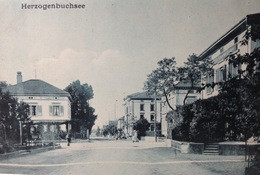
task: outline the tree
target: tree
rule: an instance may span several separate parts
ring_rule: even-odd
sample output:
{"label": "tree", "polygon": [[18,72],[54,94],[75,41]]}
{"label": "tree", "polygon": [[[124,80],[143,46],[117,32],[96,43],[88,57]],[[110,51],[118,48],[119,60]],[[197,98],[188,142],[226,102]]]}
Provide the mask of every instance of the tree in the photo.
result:
{"label": "tree", "polygon": [[207,75],[211,75],[213,73],[212,70],[213,70],[212,65],[213,67],[213,62],[209,59],[204,59],[202,60],[194,54],[192,54],[187,58],[187,62],[184,62],[184,66],[179,68],[178,67],[178,72],[179,80],[182,81],[190,83],[190,86],[183,101],[184,106],[185,105],[187,98],[190,93],[196,86],[200,86],[201,78],[203,78]]}
{"label": "tree", "polygon": [[88,129],[90,132],[97,118],[97,115],[93,114],[95,113],[95,109],[90,106],[88,101],[92,99],[94,95],[93,91],[92,86],[87,84],[87,83],[81,85],[80,81],[78,80],[73,82],[65,88],[65,91],[69,92],[71,96],[72,100],[71,104],[72,130],[72,131],[80,133],[86,133]]}
{"label": "tree", "polygon": [[110,123],[103,128],[103,133],[102,133],[104,136],[111,135],[113,136],[117,134],[117,127],[115,122],[112,122]]}
{"label": "tree", "polygon": [[176,64],[175,58],[174,57],[172,58],[165,58],[159,61],[158,63],[158,67],[157,69],[152,71],[152,73],[147,76],[147,79],[145,83],[144,84],[144,90],[147,90],[149,94],[161,95],[165,97],[167,104],[173,111],[174,109],[169,102],[169,98],[174,89],[176,82],[178,78]]}
{"label": "tree", "polygon": [[138,136],[141,137],[139,136],[144,136],[146,135],[146,131],[149,130],[149,125],[150,127],[149,121],[148,123],[147,119],[143,118],[141,118],[135,122],[133,128],[133,129],[138,131]]}
{"label": "tree", "polygon": [[29,108],[28,104],[27,104],[23,102],[18,103],[16,99],[11,96],[8,92],[3,92],[0,88],[0,136],[5,145],[11,145],[15,143],[19,143],[20,128],[19,121],[29,124],[30,120],[28,113]]}
{"label": "tree", "polygon": [[98,125],[96,132],[96,136],[101,136],[101,130],[99,126]]}

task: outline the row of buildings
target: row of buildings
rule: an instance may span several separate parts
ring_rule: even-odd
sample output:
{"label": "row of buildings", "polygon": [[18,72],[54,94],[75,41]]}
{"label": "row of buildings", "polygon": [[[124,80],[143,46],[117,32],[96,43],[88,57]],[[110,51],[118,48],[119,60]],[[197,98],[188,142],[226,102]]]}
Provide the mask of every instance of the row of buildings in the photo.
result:
{"label": "row of buildings", "polygon": [[[227,59],[229,55],[236,53],[243,55],[247,53],[251,53],[254,49],[260,47],[260,40],[253,41],[250,37],[247,45],[241,45],[241,41],[243,40],[247,30],[251,28],[254,24],[260,25],[260,13],[257,14],[252,14],[248,15],[239,22],[222,36],[211,45],[203,52],[198,56],[202,59],[209,59],[213,61],[213,65],[214,73],[211,75],[209,75],[202,80],[202,83],[206,84],[216,82],[214,83],[224,82],[237,75],[239,69],[244,69],[243,65],[235,66],[229,63]],[[124,100],[125,115],[118,120],[118,128],[123,129],[125,133],[131,134],[133,130],[133,123],[141,118],[145,118],[149,121],[150,125],[150,131],[154,131],[154,124],[157,123],[161,126],[157,130],[163,135],[167,136],[167,126],[166,117],[167,113],[171,111],[166,103],[164,98],[152,96],[150,96],[145,92],[137,93],[127,96]],[[176,85],[176,86],[169,100],[171,105],[176,109],[176,106],[183,105],[183,100],[189,88],[189,84],[181,82]],[[206,99],[213,96],[217,95],[219,91],[219,86],[217,85],[213,88],[210,86],[199,92],[194,88],[188,96],[187,103],[191,103],[198,99]]]}

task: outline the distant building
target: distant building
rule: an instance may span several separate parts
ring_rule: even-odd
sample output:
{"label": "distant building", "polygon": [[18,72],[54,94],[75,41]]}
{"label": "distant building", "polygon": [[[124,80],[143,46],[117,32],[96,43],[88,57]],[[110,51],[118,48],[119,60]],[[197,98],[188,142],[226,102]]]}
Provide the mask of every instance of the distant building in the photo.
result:
{"label": "distant building", "polygon": [[[180,82],[175,85],[174,91],[173,91],[168,99],[169,101],[169,103],[173,108],[175,111],[177,106],[182,106],[186,95],[188,91],[191,87],[191,84],[189,83],[184,82]],[[162,97],[162,134],[166,136],[171,135],[168,124],[166,120],[166,118],[172,110],[168,105],[165,97]],[[186,104],[188,104],[192,103],[197,100],[200,99],[200,94],[198,91],[199,87],[200,89],[200,84],[197,83],[192,89],[188,95],[186,100]]]}
{"label": "distant building", "polygon": [[124,130],[125,124],[125,117],[124,116],[120,118],[117,120],[117,129],[121,129]]}
{"label": "distant building", "polygon": [[26,103],[30,106],[30,110],[29,115],[34,125],[36,130],[40,131],[42,139],[55,139],[57,133],[60,129],[69,130],[70,126],[69,122],[71,119],[71,98],[69,93],[58,88],[48,83],[38,79],[33,79],[23,82],[22,81],[22,76],[21,72],[18,72],[17,77],[17,85],[8,86],[4,91],[9,91],[10,95],[18,99],[18,101],[22,101]]}
{"label": "distant building", "polygon": [[[143,118],[147,119],[150,124],[150,131],[154,133],[154,127],[155,119],[158,126],[162,125],[161,124],[161,98],[158,96],[150,95],[146,92],[139,92],[127,96],[124,100],[125,112],[125,123],[124,132],[131,135],[133,131],[133,124],[138,120],[142,118]],[[160,133],[160,127],[156,129],[159,130]]]}
{"label": "distant building", "polygon": [[[237,53],[243,55],[246,53],[250,53],[256,48],[260,47],[260,41],[255,42],[250,39],[249,38],[248,45],[241,46],[240,42],[243,40],[248,27],[251,28],[253,24],[260,24],[260,13],[248,15],[244,18],[227,32],[206,49],[206,50],[199,55],[200,58],[205,59],[209,59],[213,60],[214,64],[214,74],[211,76],[207,75],[206,80],[207,81],[201,82],[205,84],[210,84],[213,82],[217,83],[224,82],[237,75],[239,69],[244,69],[243,65],[233,66],[233,64],[229,64],[227,59],[230,54]],[[213,87],[215,88],[209,87],[202,91],[201,96],[202,99],[206,99],[213,96],[218,95],[220,86],[216,85],[218,86]]]}

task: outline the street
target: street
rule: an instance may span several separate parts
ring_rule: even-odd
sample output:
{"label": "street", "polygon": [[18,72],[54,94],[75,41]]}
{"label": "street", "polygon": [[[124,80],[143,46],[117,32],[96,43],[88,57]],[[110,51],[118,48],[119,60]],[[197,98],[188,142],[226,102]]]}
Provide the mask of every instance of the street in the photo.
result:
{"label": "street", "polygon": [[89,142],[74,142],[68,147],[65,143],[61,143],[62,148],[54,150],[20,157],[16,158],[12,158],[0,161],[0,174],[20,174],[55,175],[78,175],[82,174],[101,175],[101,174],[108,175],[160,175],[188,175],[192,174],[209,175],[243,175],[246,164],[243,156],[216,156],[206,155],[184,154],[175,153],[172,147],[167,147],[164,142],[149,142],[141,141],[137,143],[132,143],[131,141],[121,140],[117,141],[101,140],[92,140]]}

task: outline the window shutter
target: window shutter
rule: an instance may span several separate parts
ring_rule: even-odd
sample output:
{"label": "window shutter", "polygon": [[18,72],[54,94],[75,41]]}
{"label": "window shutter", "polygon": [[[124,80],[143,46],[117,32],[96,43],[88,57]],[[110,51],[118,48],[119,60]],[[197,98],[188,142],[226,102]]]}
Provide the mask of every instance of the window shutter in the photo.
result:
{"label": "window shutter", "polygon": [[29,116],[32,116],[32,106],[29,106]]}
{"label": "window shutter", "polygon": [[49,115],[52,116],[53,116],[53,106],[49,106]]}
{"label": "window shutter", "polygon": [[64,107],[62,106],[60,106],[60,116],[63,116],[64,114]]}
{"label": "window shutter", "polygon": [[37,116],[42,116],[42,106],[38,105],[37,108]]}

